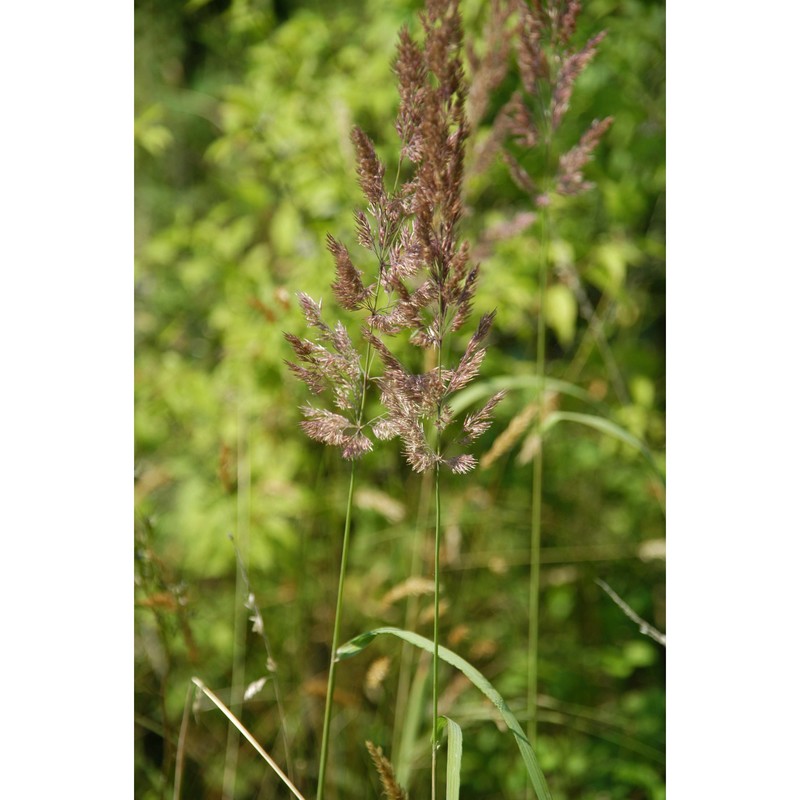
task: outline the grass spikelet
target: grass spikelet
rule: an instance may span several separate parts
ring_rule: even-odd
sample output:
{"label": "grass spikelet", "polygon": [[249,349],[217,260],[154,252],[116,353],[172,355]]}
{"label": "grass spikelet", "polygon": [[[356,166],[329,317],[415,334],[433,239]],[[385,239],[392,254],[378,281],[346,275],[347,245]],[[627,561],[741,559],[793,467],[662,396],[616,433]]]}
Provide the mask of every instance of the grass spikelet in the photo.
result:
{"label": "grass spikelet", "polygon": [[498,436],[493,443],[490,449],[483,457],[480,462],[482,469],[488,468],[512,448],[528,429],[538,411],[538,403],[534,402],[528,404],[513,418],[509,424]]}
{"label": "grass spikelet", "polygon": [[389,656],[383,656],[374,660],[370,665],[365,676],[364,683],[364,690],[367,697],[376,702],[382,694],[383,683],[388,675],[391,662]]}
{"label": "grass spikelet", "polygon": [[434,593],[434,580],[424,578],[417,576],[411,576],[389,590],[384,596],[381,601],[382,606],[386,608],[400,600],[410,596],[416,597]]}
{"label": "grass spikelet", "polygon": [[400,785],[397,780],[395,774],[394,769],[391,763],[383,754],[382,748],[376,746],[370,741],[366,741],[366,745],[379,776],[385,795],[388,800],[408,800],[408,794]]}

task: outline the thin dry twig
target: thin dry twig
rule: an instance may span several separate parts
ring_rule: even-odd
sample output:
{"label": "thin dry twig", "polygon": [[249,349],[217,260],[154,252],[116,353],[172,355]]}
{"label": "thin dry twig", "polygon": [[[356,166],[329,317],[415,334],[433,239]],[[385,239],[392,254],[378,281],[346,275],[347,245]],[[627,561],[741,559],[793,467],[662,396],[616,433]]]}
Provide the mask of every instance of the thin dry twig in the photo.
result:
{"label": "thin dry twig", "polygon": [[306,800],[292,782],[235,715],[225,705],[199,678],[193,676],[192,681],[198,689],[202,692],[216,705],[235,727],[247,740],[275,772],[282,781],[299,800]]}
{"label": "thin dry twig", "polygon": [[275,697],[283,746],[289,775],[293,778],[293,773],[289,740],[287,730],[286,717],[283,706],[276,673],[277,669],[273,658],[262,615],[256,601],[251,586],[246,568],[239,549],[232,535],[227,535],[234,548],[236,559],[247,594],[245,607],[254,614],[248,620],[253,623],[252,628],[253,632],[260,636],[264,644],[267,657],[266,667],[269,672],[273,673],[271,681]]}
{"label": "thin dry twig", "polygon": [[596,578],[596,582],[611,598],[623,611],[627,616],[639,625],[639,629],[641,633],[648,636],[666,648],[666,636],[650,625],[640,617],[602,580]]}

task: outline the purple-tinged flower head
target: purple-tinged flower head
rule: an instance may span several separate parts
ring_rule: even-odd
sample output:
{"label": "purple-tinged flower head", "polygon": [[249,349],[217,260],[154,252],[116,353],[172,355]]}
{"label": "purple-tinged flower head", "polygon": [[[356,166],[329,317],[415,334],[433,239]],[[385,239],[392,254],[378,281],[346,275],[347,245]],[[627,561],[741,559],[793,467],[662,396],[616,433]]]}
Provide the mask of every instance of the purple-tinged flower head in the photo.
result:
{"label": "purple-tinged flower head", "polygon": [[607,117],[601,121],[595,119],[589,128],[582,136],[578,144],[559,158],[559,169],[557,179],[557,191],[563,195],[572,195],[581,193],[593,187],[592,183],[584,180],[582,170],[591,157],[602,136],[611,125],[613,121],[613,117]]}
{"label": "purple-tinged flower head", "polygon": [[558,40],[564,45],[568,44],[575,32],[577,21],[581,8],[580,0],[570,0],[567,5],[560,8],[557,15],[556,28]]}
{"label": "purple-tinged flower head", "polygon": [[302,409],[306,419],[300,425],[312,439],[341,448],[343,457],[347,459],[358,458],[373,447],[364,433],[360,422],[364,377],[359,356],[343,324],[339,321],[333,329],[322,320],[321,305],[302,292],[297,295],[307,323],[318,331],[318,341],[311,341],[286,333],[285,337],[294,350],[298,363],[285,362],[291,371],[305,383],[314,395],[330,394],[334,405],[342,413],[336,413],[306,405]]}
{"label": "purple-tinged flower head", "polygon": [[482,170],[506,142],[502,155],[514,183],[530,197],[536,207],[549,205],[550,197],[544,184],[551,179],[550,188],[560,194],[577,194],[591,188],[592,184],[583,179],[582,170],[613,120],[609,117],[601,121],[595,120],[576,145],[559,157],[557,170],[534,179],[522,164],[514,149],[507,146],[511,143],[524,151],[540,146],[549,149],[569,107],[575,83],[595,54],[606,33],[602,32],[592,37],[578,50],[572,44],[581,8],[579,0],[547,5],[539,0],[517,0],[518,13],[516,51],[523,92],[516,92],[496,116],[492,129],[475,161]]}
{"label": "purple-tinged flower head", "polygon": [[336,264],[336,280],[331,286],[338,303],[346,310],[354,311],[364,307],[368,300],[372,295],[372,287],[365,287],[361,278],[363,273],[354,266],[347,248],[328,233],[327,240],[327,247],[334,257]]}
{"label": "purple-tinged flower head", "polygon": [[568,108],[575,81],[596,53],[598,44],[605,38],[606,32],[601,32],[588,41],[582,50],[568,55],[562,59],[551,102],[551,122],[554,130],[558,128],[563,117]]}
{"label": "purple-tinged flower head", "polygon": [[[386,414],[376,425],[375,434],[381,438],[401,437],[405,458],[416,472],[444,464],[458,474],[473,469],[476,460],[466,453],[448,457],[442,435],[454,420],[448,400],[475,378],[486,351],[481,345],[489,331],[494,314],[483,316],[455,370],[442,363],[441,356],[446,337],[462,328],[469,316],[480,270],[471,261],[467,244],[458,240],[458,226],[461,218],[465,143],[469,133],[465,108],[467,93],[461,54],[463,35],[457,1],[451,0],[430,0],[420,18],[426,38],[421,48],[412,41],[406,29],[401,33],[396,64],[401,98],[397,129],[403,143],[403,153],[414,166],[413,175],[403,188],[405,218],[390,252],[384,279],[388,302],[370,317],[372,328],[363,334],[383,362],[383,375],[377,380]],[[419,375],[406,368],[378,333],[391,337],[406,332],[410,343],[436,352],[437,366]],[[454,439],[449,444],[469,444],[488,427],[488,416],[499,396]]]}
{"label": "purple-tinged flower head", "polygon": [[[458,474],[474,468],[476,459],[467,453],[448,455],[440,435],[454,422],[449,399],[475,378],[486,351],[482,344],[488,334],[494,314],[484,315],[455,369],[441,363],[444,339],[467,324],[480,270],[471,262],[468,246],[457,238],[461,216],[465,142],[469,134],[465,108],[467,92],[461,55],[463,35],[457,0],[429,0],[421,17],[425,38],[423,47],[413,41],[407,29],[401,31],[395,68],[399,83],[400,103],[396,126],[401,142],[401,157],[412,176],[395,191],[386,191],[385,168],[368,136],[357,127],[352,134],[359,184],[366,202],[366,210],[355,213],[356,240],[378,260],[374,281],[365,281],[346,246],[330,235],[326,243],[335,263],[334,297],[344,310],[367,312],[362,332],[368,351],[377,352],[384,372],[377,380],[367,374],[342,323],[332,329],[322,320],[320,306],[303,293],[298,296],[308,324],[317,330],[317,342],[286,335],[299,361],[288,365],[316,396],[331,392],[337,411],[305,406],[302,427],[311,438],[342,449],[343,458],[356,459],[373,448],[367,430],[378,439],[402,437],[404,454],[413,469],[421,471],[444,464]],[[419,375],[405,367],[385,339],[405,333],[412,344],[436,351],[437,366]],[[461,431],[448,444],[468,445],[489,427],[489,415],[502,395],[495,395],[484,408],[464,419]],[[364,422],[365,393],[374,381],[379,388],[385,413],[373,420]]]}
{"label": "purple-tinged flower head", "polygon": [[492,94],[501,85],[507,74],[512,40],[508,27],[514,8],[513,4],[507,0],[491,0],[485,32],[485,47],[483,56],[479,57],[470,43],[466,43],[466,53],[472,76],[469,88],[468,105],[468,117],[473,126],[479,123],[489,107]]}

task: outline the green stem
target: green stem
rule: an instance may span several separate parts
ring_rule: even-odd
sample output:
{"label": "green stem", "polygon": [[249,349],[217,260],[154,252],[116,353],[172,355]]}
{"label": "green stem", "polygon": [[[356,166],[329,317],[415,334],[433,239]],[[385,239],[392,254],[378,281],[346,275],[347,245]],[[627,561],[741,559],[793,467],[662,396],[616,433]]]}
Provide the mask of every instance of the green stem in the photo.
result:
{"label": "green stem", "polygon": [[[408,749],[403,744],[406,739],[405,728],[408,724],[407,710],[411,685],[411,672],[414,649],[408,642],[402,642],[397,694],[395,704],[392,743],[392,756],[398,781],[403,786],[407,781]],[[431,489],[431,479],[429,471],[422,475],[422,482],[415,526],[411,543],[411,563],[408,575],[415,576],[420,575],[421,547],[420,539],[423,529],[424,521],[428,519]],[[420,604],[418,596],[412,594],[408,599],[406,606],[404,628],[408,630],[415,629]]]}
{"label": "green stem", "polygon": [[334,625],[330,664],[326,697],[326,702],[323,726],[323,735],[317,789],[317,800],[323,800],[324,790],[329,744],[330,725],[331,721],[336,669],[336,652],[338,647],[345,575],[348,556],[355,477],[355,468],[356,464],[355,459],[351,465],[351,471],[345,522]]}
{"label": "green stem", "polygon": [[539,276],[539,313],[537,323],[537,343],[536,370],[538,389],[538,411],[534,428],[539,443],[533,461],[532,506],[530,549],[528,653],[527,698],[528,720],[527,733],[531,746],[535,745],[537,725],[538,635],[542,494],[543,458],[543,424],[545,412],[544,380],[545,376],[545,338],[546,334],[544,309],[547,280],[547,252],[549,244],[548,213],[546,206],[540,210],[541,227]]}
{"label": "green stem", "polygon": [[[438,721],[439,669],[439,617],[440,595],[440,549],[441,527],[440,472],[440,459],[442,447],[440,422],[442,417],[442,404],[440,400],[437,411],[435,445],[437,459],[435,467],[435,535],[434,558],[434,638],[433,667],[433,682],[432,755],[432,800],[436,800],[437,729]],[[442,374],[443,354],[443,342],[440,338],[437,350],[437,368],[440,382]],[[441,319],[445,318],[446,307],[440,291],[439,304]]]}
{"label": "green stem", "polygon": [[[334,625],[323,728],[323,733],[317,789],[317,800],[323,799],[328,756],[331,720],[336,670],[336,652],[338,647],[340,626],[343,602],[343,593],[348,554],[355,480],[356,463],[355,458],[351,463],[351,470],[345,522]],[[367,389],[373,354],[372,346],[368,343],[361,388],[357,425],[360,430],[364,414]],[[381,284],[379,275],[375,296],[370,306],[370,311],[374,314],[378,306]],[[384,247],[375,253],[379,261],[379,274],[383,267]],[[373,327],[371,323],[368,330],[372,333]]]}
{"label": "green stem", "polygon": [[433,664],[433,699],[432,742],[432,800],[436,800],[437,730],[438,716],[439,672],[439,657],[438,653],[439,643],[439,613],[440,591],[440,544],[441,522],[440,483],[440,466],[438,461],[435,468],[435,538],[434,561],[434,632],[433,639],[434,643]]}

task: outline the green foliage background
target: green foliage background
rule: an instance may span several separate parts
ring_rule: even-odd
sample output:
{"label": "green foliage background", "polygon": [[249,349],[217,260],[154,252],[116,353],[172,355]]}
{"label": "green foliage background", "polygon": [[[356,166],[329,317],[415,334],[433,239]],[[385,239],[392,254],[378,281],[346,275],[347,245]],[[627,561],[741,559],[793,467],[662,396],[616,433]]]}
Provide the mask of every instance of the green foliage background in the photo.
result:
{"label": "green foliage background", "polygon": [[[248,0],[140,0],[136,5],[136,648],[136,797],[171,797],[178,732],[192,674],[224,695],[241,663],[245,684],[267,674],[280,685],[296,783],[310,795],[316,770],[348,467],[332,452],[304,437],[297,424],[306,389],[286,373],[284,332],[306,333],[293,294],[306,290],[335,318],[326,232],[353,244],[352,210],[362,206],[348,131],[357,123],[374,139],[391,175],[396,159],[393,124],[397,98],[391,67],[397,31],[406,22],[415,30],[420,3],[406,0],[325,3]],[[577,86],[562,136],[568,148],[592,120],[613,114],[615,121],[586,173],[598,188],[554,208],[555,236],[547,255],[554,275],[564,266],[580,275],[583,299],[553,276],[547,300],[548,376],[568,380],[588,393],[582,398],[559,394],[559,411],[586,413],[611,421],[647,445],[653,461],[611,435],[566,421],[548,428],[545,444],[538,756],[555,798],[664,798],[665,651],[637,630],[594,582],[603,578],[645,619],[665,630],[663,482],[665,426],[664,339],[664,4],[642,0],[587,0],[579,26],[580,38],[606,28],[609,35]],[[444,642],[479,667],[518,712],[525,695],[531,440],[524,440],[487,469],[445,481]],[[412,574],[431,575],[431,538],[416,523],[430,520],[430,482],[411,473],[394,443],[367,456],[361,473],[345,607],[344,638],[381,625],[406,625],[406,601],[384,602],[387,592]],[[485,244],[475,313],[499,310],[481,380],[534,374],[538,245],[536,225],[512,238]],[[378,797],[379,787],[363,743],[369,737],[390,753],[395,720],[399,648],[381,641],[372,657],[389,656],[389,672],[379,687],[367,686],[368,655],[341,666],[331,773],[339,797]],[[515,746],[481,698],[443,670],[446,712],[464,727],[463,798],[520,798],[526,777]],[[226,723],[218,712],[200,709],[190,718],[183,797],[221,797],[227,742]],[[530,208],[500,163],[467,182],[465,235],[476,243],[494,225]],[[274,695],[269,684],[239,712],[247,726],[280,763],[285,764]],[[267,672],[263,643],[250,631],[235,645],[246,614],[230,534],[237,538],[264,621],[277,670]],[[278,797],[284,791],[246,743],[237,757],[236,797]],[[478,452],[485,452],[534,393],[523,381],[504,401]],[[407,775],[412,797],[427,792],[425,709]],[[479,43],[488,3],[469,0],[462,5],[467,33]],[[429,596],[422,596],[412,626],[430,637]],[[581,298],[599,311],[600,347],[581,312]],[[492,102],[497,111],[514,88],[512,74]]]}

